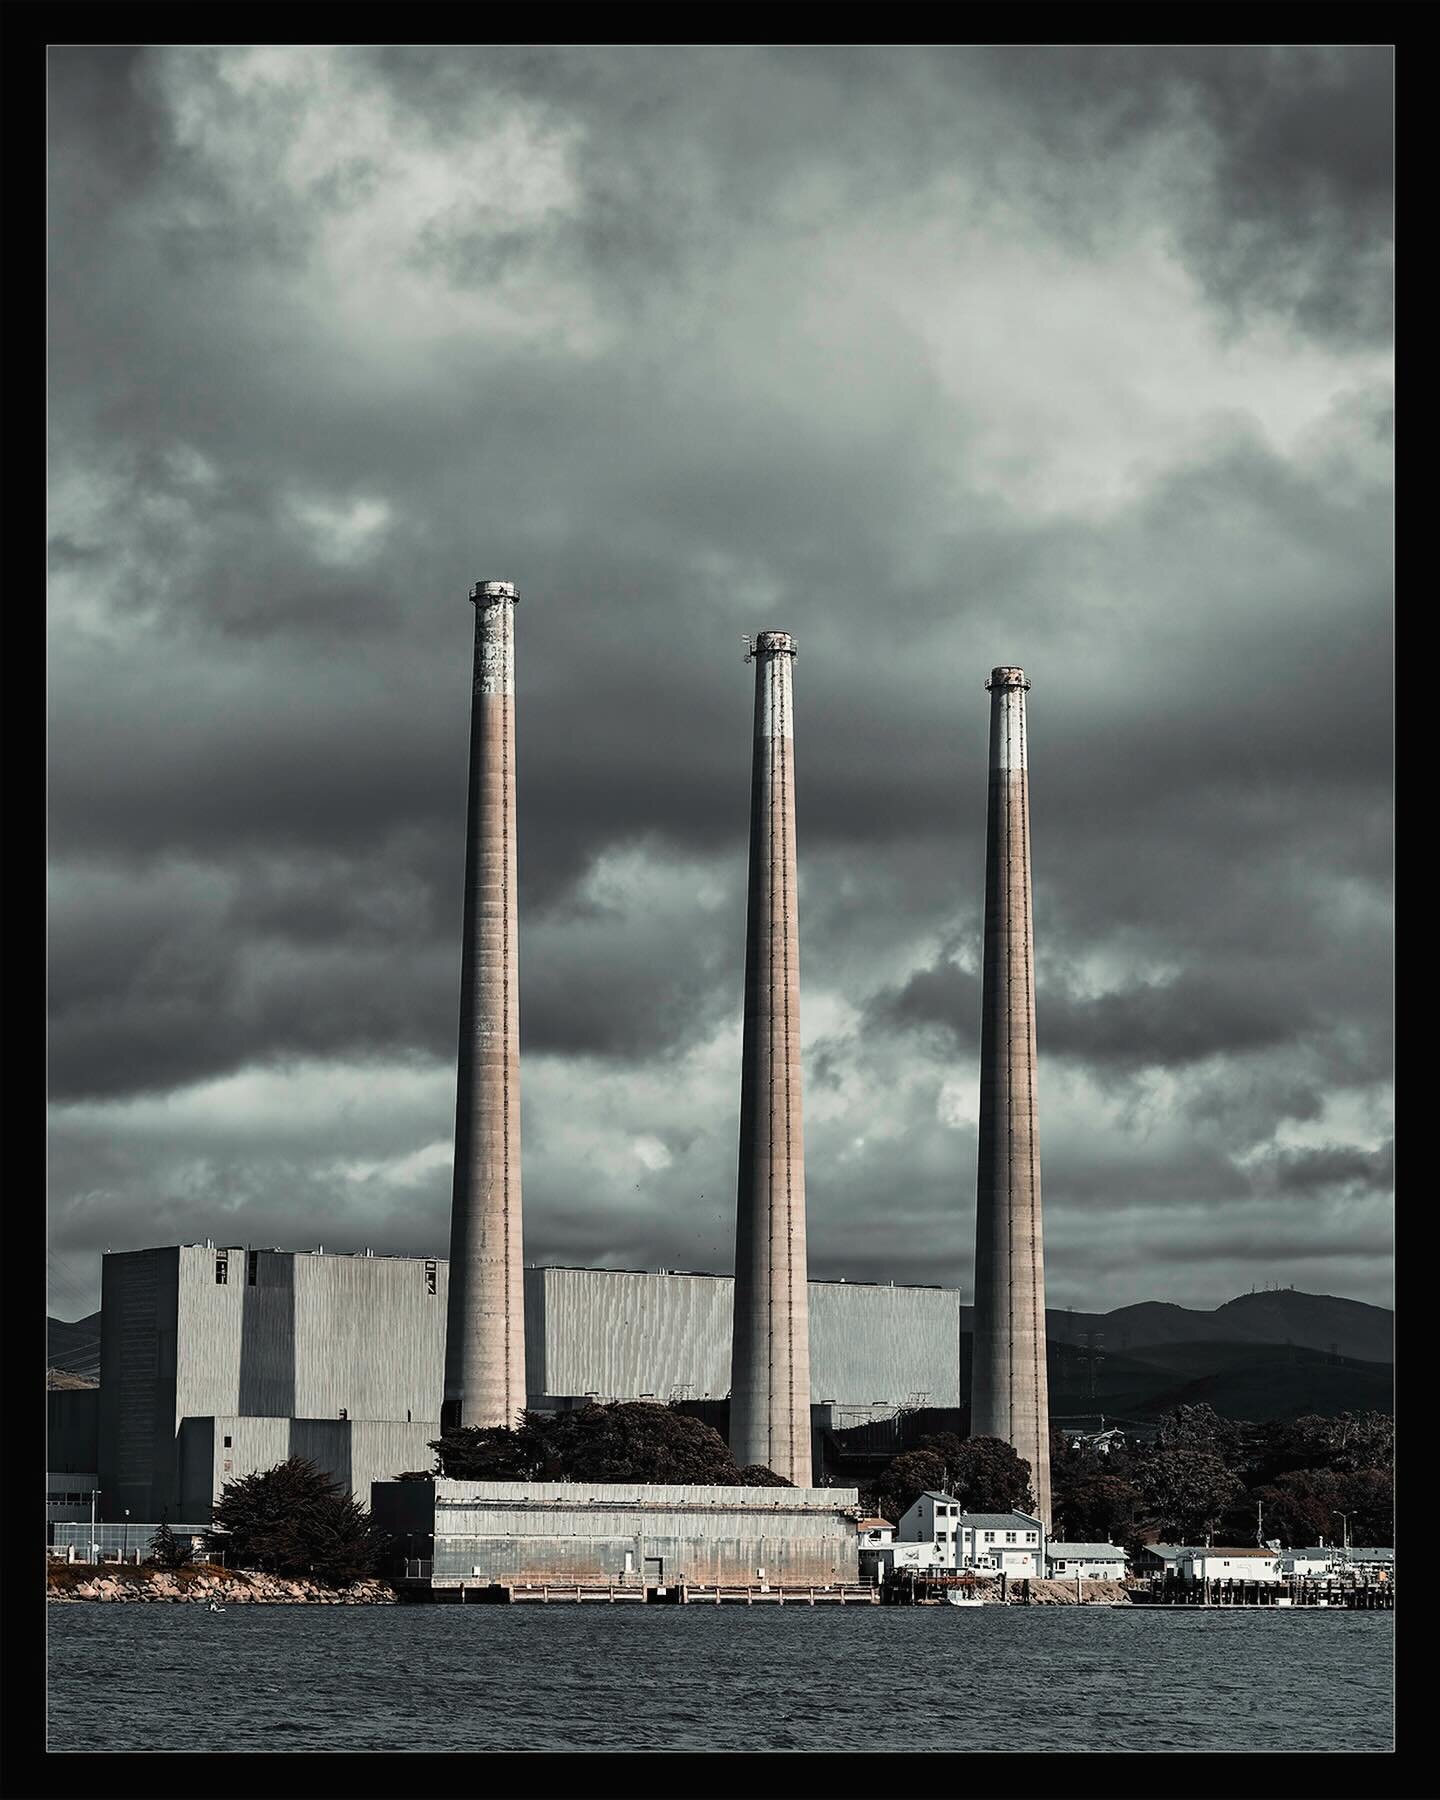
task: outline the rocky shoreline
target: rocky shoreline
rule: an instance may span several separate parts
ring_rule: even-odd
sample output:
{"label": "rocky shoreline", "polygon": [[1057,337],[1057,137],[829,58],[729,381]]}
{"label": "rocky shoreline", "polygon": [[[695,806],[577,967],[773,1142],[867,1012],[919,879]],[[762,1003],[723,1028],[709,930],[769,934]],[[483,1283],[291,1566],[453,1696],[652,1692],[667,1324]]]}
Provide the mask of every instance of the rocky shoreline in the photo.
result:
{"label": "rocky shoreline", "polygon": [[144,1567],[62,1565],[47,1572],[47,1600],[63,1603],[80,1602],[183,1603],[224,1606],[250,1604],[372,1605],[396,1603],[396,1594],[388,1582],[373,1578],[339,1589],[309,1579],[290,1579],[256,1571],[224,1570],[211,1565],[168,1571]]}

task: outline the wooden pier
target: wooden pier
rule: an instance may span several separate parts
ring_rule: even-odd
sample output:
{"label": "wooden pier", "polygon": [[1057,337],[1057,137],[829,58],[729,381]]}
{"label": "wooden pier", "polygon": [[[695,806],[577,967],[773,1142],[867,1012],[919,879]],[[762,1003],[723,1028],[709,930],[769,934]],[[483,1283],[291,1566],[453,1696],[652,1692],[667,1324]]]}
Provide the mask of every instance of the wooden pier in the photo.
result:
{"label": "wooden pier", "polygon": [[1206,1579],[1193,1581],[1167,1579],[1148,1588],[1134,1588],[1125,1607],[1172,1607],[1187,1609],[1332,1609],[1338,1611],[1394,1611],[1394,1582],[1350,1584],[1330,1581],[1304,1580],[1276,1583]]}
{"label": "wooden pier", "polygon": [[840,1584],[830,1586],[736,1585],[690,1585],[642,1586],[636,1583],[609,1585],[553,1582],[531,1583],[491,1583],[467,1580],[414,1582],[400,1594],[404,1599],[452,1604],[616,1604],[833,1606],[880,1604],[881,1590],[874,1585]]}

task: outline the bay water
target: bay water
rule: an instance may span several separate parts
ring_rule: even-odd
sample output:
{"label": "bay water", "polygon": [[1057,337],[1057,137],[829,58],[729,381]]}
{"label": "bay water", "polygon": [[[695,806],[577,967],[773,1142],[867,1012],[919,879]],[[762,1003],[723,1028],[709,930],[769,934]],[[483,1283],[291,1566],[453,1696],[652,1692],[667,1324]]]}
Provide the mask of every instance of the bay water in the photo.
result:
{"label": "bay water", "polygon": [[1073,1607],[899,1608],[540,1606],[240,1606],[215,1614],[197,1605],[85,1604],[49,1606],[48,1748],[53,1752],[144,1751],[266,1752],[617,1751],[1160,1752],[1385,1752],[1392,1747],[1392,1614]]}

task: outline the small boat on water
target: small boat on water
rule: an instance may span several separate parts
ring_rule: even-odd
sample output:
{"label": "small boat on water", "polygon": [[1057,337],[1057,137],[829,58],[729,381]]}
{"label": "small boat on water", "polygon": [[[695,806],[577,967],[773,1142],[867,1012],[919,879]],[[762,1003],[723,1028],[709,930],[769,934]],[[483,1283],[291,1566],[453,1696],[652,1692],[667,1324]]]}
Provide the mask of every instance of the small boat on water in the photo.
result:
{"label": "small boat on water", "polygon": [[946,1593],[945,1599],[949,1605],[961,1607],[979,1607],[985,1605],[985,1601],[977,1597],[963,1595],[959,1592],[952,1589]]}

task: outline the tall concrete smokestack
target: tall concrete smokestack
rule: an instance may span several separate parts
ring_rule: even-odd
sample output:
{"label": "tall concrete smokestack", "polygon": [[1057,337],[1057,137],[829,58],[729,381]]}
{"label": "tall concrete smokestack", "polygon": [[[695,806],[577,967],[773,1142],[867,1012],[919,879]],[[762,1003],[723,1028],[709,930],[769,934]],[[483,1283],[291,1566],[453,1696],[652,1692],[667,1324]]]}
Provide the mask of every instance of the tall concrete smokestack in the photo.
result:
{"label": "tall concrete smokestack", "polygon": [[764,1464],[799,1487],[811,1484],[809,1342],[799,1019],[798,891],[795,834],[792,662],[797,647],[788,632],[761,632],[753,649],[756,679],[743,1044],[730,1428],[731,1451],[739,1465]]}
{"label": "tall concrete smokestack", "polygon": [[991,705],[984,937],[972,1410],[971,1433],[1006,1439],[1029,1464],[1037,1511],[1049,1529],[1051,1508],[1045,1307],[1037,1112],[1037,1064],[1025,695],[1030,685],[1019,667],[997,667],[987,683]]}
{"label": "tall concrete smokestack", "polygon": [[476,608],[467,826],[457,1097],[443,1428],[510,1426],[526,1405],[521,1211],[514,689],[514,583],[487,580],[476,584],[469,595]]}

